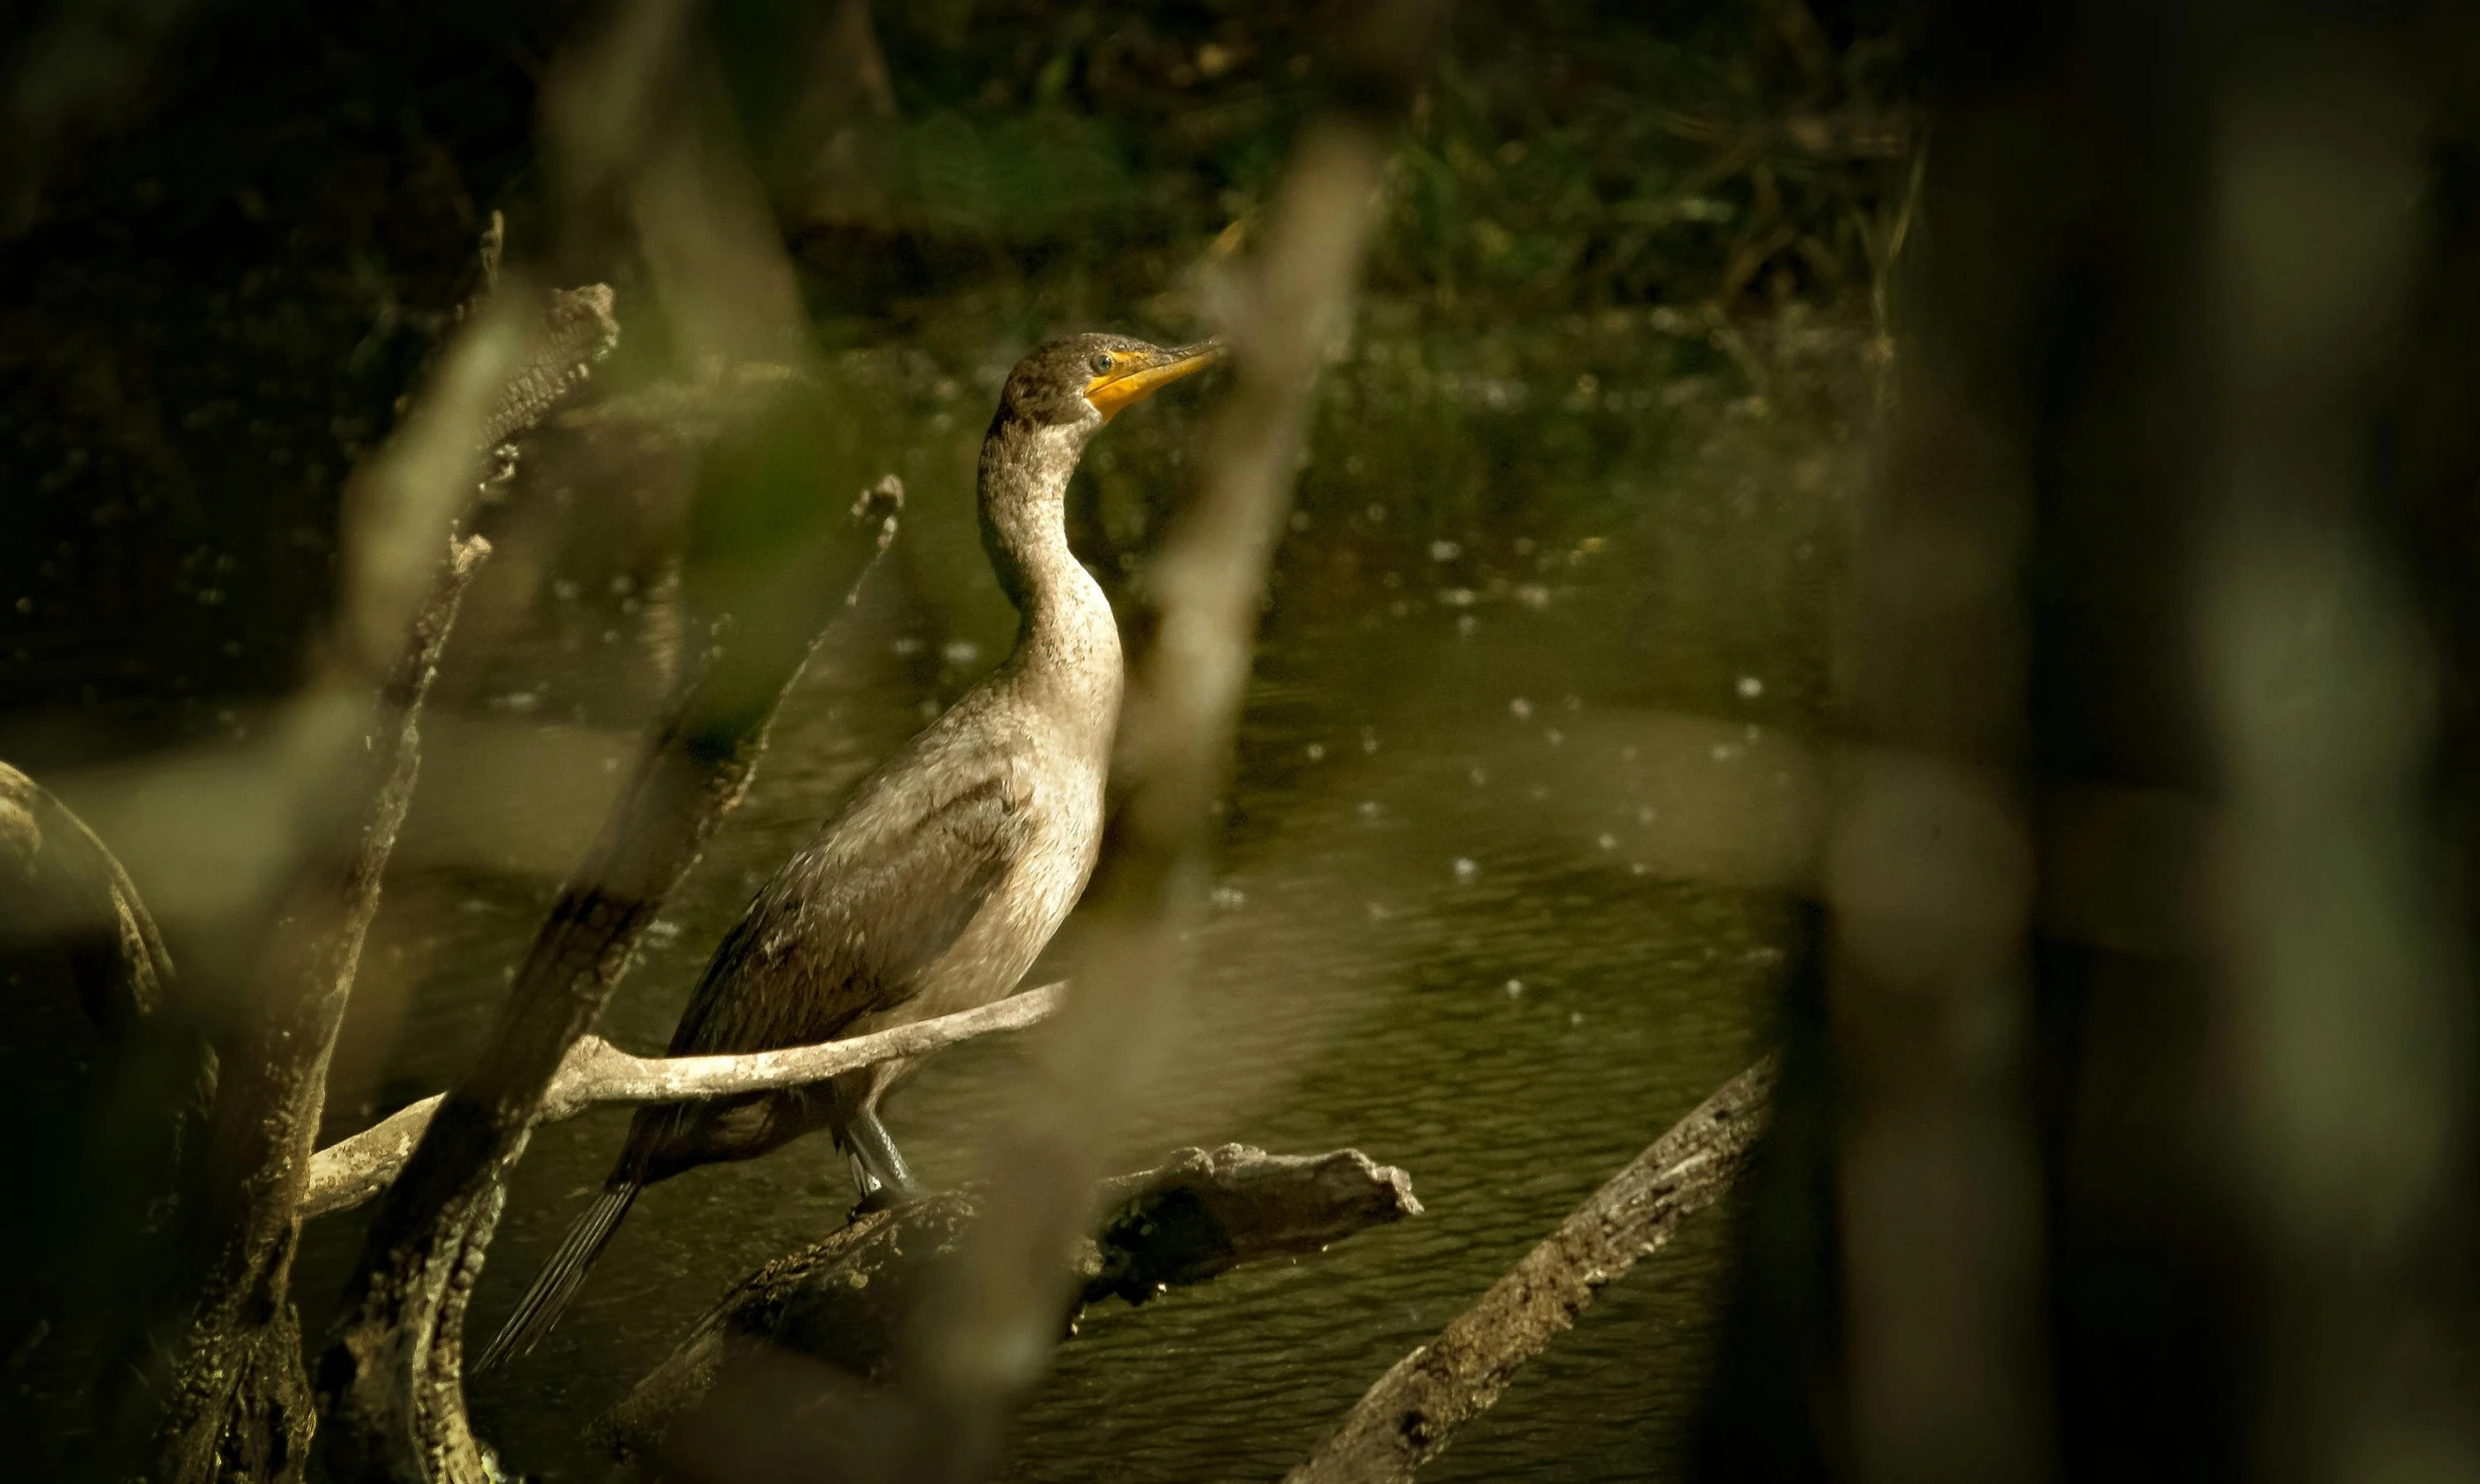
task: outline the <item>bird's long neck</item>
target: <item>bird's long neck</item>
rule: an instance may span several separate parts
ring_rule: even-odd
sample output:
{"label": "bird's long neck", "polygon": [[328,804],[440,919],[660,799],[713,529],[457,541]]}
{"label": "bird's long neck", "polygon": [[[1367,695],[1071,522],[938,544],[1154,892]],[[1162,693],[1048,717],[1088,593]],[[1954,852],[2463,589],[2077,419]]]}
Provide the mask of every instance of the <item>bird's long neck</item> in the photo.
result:
{"label": "bird's long neck", "polygon": [[1046,703],[1077,719],[1101,722],[1106,740],[1117,715],[1122,679],[1118,633],[1107,598],[1070,549],[1066,534],[1065,497],[1085,441],[1071,430],[1039,428],[1003,420],[994,425],[984,445],[979,474],[979,503],[984,543],[997,577],[1022,616],[1018,645],[1008,667]]}

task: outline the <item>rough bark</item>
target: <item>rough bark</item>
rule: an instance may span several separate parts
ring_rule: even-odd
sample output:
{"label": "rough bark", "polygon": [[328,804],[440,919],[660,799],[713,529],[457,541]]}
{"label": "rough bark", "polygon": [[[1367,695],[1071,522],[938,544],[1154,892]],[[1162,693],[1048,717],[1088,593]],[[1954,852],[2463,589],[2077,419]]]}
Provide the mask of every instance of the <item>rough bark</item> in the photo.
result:
{"label": "rough bark", "polygon": [[1379,1379],[1303,1463],[1286,1475],[1285,1484],[1362,1484],[1403,1480],[1445,1448],[1458,1427],[1491,1406],[1517,1371],[1571,1325],[1602,1288],[1669,1241],[1686,1218],[1720,1198],[1743,1168],[1765,1124],[1778,1065],[1771,1055],[1730,1080],[1627,1165],[1432,1340],[1408,1354]]}
{"label": "rough bark", "polygon": [[312,856],[274,929],[265,989],[271,1010],[252,1027],[226,1066],[209,1138],[200,1216],[190,1239],[194,1296],[169,1353],[177,1358],[165,1389],[155,1445],[157,1477],[170,1481],[287,1480],[301,1477],[314,1421],[289,1279],[300,1223],[298,1206],[324,1101],[327,1068],[389,858],[420,771],[419,715],[467,588],[489,549],[480,539],[454,541],[374,714],[370,731],[338,779],[336,796],[371,798],[354,847],[337,866],[332,852]]}
{"label": "rough bark", "polygon": [[[833,1425],[843,1402],[865,1404],[903,1363],[905,1332],[923,1295],[950,1278],[960,1239],[979,1211],[981,1192],[966,1189],[871,1214],[818,1243],[763,1266],[725,1295],[666,1360],[595,1426],[592,1434],[621,1460],[681,1480],[730,1477],[745,1484],[778,1476],[771,1459],[804,1478],[835,1477],[857,1431]],[[1356,1232],[1421,1213],[1406,1174],[1349,1149],[1316,1156],[1285,1156],[1230,1145],[1181,1151],[1159,1167],[1107,1181],[1099,1193],[1098,1235],[1075,1242],[1062,1266],[1080,1284],[1066,1326],[1073,1332],[1075,1310],[1113,1296],[1140,1305],[1173,1287],[1203,1283],[1241,1263],[1313,1252]],[[806,1375],[809,1395],[784,1387]]]}
{"label": "rough bark", "polygon": [[[597,1106],[709,1100],[748,1092],[810,1084],[884,1060],[922,1055],[964,1039],[1029,1026],[1057,1011],[1067,986],[1055,984],[1014,995],[992,1005],[846,1040],[739,1055],[638,1057],[590,1033],[574,1043],[545,1095],[536,1123],[560,1121]],[[301,1207],[305,1218],[359,1205],[385,1189],[401,1170],[445,1097],[442,1093],[409,1105],[377,1124],[317,1152]]]}
{"label": "rough bark", "polygon": [[617,346],[619,330],[614,312],[615,292],[607,285],[595,284],[576,289],[554,290],[549,295],[541,329],[542,342],[505,385],[483,426],[481,444],[496,450],[533,431],[586,383],[595,367]]}
{"label": "rough bark", "polygon": [[[420,772],[419,717],[467,589],[491,546],[464,531],[482,490],[506,482],[517,455],[510,443],[546,416],[617,343],[611,291],[602,285],[550,294],[535,324],[485,322],[479,314],[433,375],[432,405],[416,413],[374,467],[380,505],[366,516],[353,616],[339,619],[335,685],[350,687],[355,628],[388,624],[387,591],[436,539],[435,519],[449,529],[447,556],[423,580],[358,747],[347,743],[304,801],[312,813],[300,865],[272,926],[260,990],[266,1009],[232,1049],[210,1127],[197,1207],[186,1241],[178,1324],[149,1342],[155,1361],[143,1400],[153,1410],[153,1474],[163,1480],[300,1478],[316,1417],[288,1283],[330,1062],[391,853]],[[485,287],[497,279],[497,219],[482,248]],[[498,464],[478,485],[486,456]]]}
{"label": "rough bark", "polygon": [[465,1417],[460,1384],[465,1305],[501,1207],[505,1175],[520,1156],[558,1069],[599,1015],[646,927],[745,786],[778,701],[866,571],[893,538],[902,489],[891,477],[854,506],[850,520],[796,558],[742,616],[736,635],[640,757],[598,841],[563,891],[532,946],[482,1055],[462,1083],[445,1097],[377,1213],[318,1370],[335,1474],[345,1478],[482,1481],[489,1476]]}

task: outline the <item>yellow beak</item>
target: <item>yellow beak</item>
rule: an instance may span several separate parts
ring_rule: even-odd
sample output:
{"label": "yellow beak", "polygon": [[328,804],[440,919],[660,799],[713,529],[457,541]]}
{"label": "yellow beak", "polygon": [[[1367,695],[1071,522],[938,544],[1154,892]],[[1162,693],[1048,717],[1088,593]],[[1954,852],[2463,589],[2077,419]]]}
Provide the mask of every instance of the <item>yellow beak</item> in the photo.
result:
{"label": "yellow beak", "polygon": [[1147,355],[1123,354],[1110,370],[1093,378],[1083,392],[1088,401],[1108,420],[1167,385],[1210,367],[1222,358],[1224,346],[1212,341]]}

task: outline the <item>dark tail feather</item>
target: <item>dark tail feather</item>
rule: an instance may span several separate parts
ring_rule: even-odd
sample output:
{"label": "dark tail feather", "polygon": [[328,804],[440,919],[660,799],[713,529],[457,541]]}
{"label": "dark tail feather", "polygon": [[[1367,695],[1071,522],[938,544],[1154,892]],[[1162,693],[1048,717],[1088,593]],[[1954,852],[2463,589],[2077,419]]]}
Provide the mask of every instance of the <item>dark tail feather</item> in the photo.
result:
{"label": "dark tail feather", "polygon": [[634,1181],[608,1185],[574,1222],[517,1307],[475,1365],[475,1372],[487,1371],[532,1349],[557,1321],[582,1285],[588,1270],[610,1240],[641,1187]]}

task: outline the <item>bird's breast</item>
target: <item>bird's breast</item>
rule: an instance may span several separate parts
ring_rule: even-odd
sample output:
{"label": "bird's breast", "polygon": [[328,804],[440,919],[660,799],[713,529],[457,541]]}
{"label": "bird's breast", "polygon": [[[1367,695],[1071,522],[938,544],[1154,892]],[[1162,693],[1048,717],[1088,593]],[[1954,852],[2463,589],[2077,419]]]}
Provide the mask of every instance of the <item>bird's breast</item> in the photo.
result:
{"label": "bird's breast", "polygon": [[923,1019],[989,1004],[1014,990],[1074,908],[1094,870],[1103,828],[1103,773],[1099,764],[1051,768],[1036,784],[1038,795],[1025,845],[1011,861],[986,902],[954,944],[923,976],[919,995],[907,1009],[906,1019]]}

